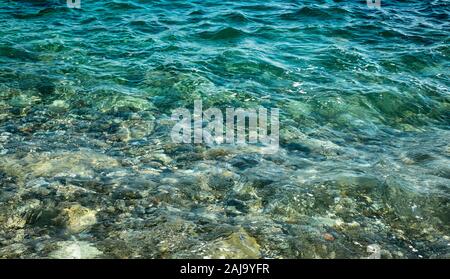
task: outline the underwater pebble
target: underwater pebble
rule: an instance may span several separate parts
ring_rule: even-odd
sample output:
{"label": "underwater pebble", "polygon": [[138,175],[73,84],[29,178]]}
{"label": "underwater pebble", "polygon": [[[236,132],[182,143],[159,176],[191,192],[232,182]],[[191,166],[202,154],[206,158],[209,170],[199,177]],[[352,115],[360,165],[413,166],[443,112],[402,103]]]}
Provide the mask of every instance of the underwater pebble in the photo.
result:
{"label": "underwater pebble", "polygon": [[335,239],[335,238],[332,234],[328,233],[324,233],[326,234],[323,234],[323,238],[328,241],[334,241]]}
{"label": "underwater pebble", "polygon": [[368,244],[366,251],[371,254],[368,257],[368,259],[380,259],[381,257],[381,247],[377,244],[370,244],[369,246]]}

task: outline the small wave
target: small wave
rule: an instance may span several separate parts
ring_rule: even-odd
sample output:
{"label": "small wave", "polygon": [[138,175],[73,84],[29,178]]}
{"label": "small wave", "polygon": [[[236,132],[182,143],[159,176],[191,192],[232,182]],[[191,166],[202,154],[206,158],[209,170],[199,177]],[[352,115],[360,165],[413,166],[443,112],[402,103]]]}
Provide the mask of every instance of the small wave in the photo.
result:
{"label": "small wave", "polygon": [[243,23],[250,22],[252,21],[243,14],[244,13],[236,12],[232,12],[220,16],[219,19],[224,19],[222,20],[229,21],[239,23]]}
{"label": "small wave", "polygon": [[322,9],[316,8],[307,7],[303,7],[298,10],[294,12],[285,13],[281,15],[280,16],[281,19],[286,20],[300,20],[306,18],[315,18],[328,19],[330,16],[330,14],[326,12]]}
{"label": "small wave", "polygon": [[196,10],[188,14],[191,16],[195,16],[204,15],[207,14],[202,10]]}
{"label": "small wave", "polygon": [[33,53],[27,50],[21,48],[8,45],[5,45],[1,46],[0,44],[0,57],[6,57],[20,60],[29,61],[38,61],[38,56]]}
{"label": "small wave", "polygon": [[199,33],[199,35],[202,39],[217,40],[234,40],[242,37],[246,35],[246,32],[242,31],[242,30],[231,27],[227,27],[214,31],[204,31]]}
{"label": "small wave", "polygon": [[24,12],[17,13],[13,13],[12,16],[17,19],[29,19],[36,18],[48,15],[52,15],[61,12],[62,8],[58,7],[48,7],[38,11],[37,13],[22,13]]}
{"label": "small wave", "polygon": [[168,28],[156,22],[149,22],[142,20],[136,20],[129,22],[129,25],[135,30],[146,33],[156,34],[164,31],[168,29]]}
{"label": "small wave", "polygon": [[95,22],[99,19],[97,17],[93,16],[82,20],[81,23],[84,24],[88,24],[94,22]]}
{"label": "small wave", "polygon": [[21,4],[25,3],[29,4],[33,6],[41,7],[58,6],[60,1],[56,0],[13,0],[13,2],[20,2]]}
{"label": "small wave", "polygon": [[273,10],[273,7],[269,5],[259,4],[257,5],[247,5],[239,7],[239,8],[243,10],[256,11],[264,11]]}
{"label": "small wave", "polygon": [[139,6],[128,2],[109,2],[105,4],[105,8],[120,10],[127,10],[142,9]]}

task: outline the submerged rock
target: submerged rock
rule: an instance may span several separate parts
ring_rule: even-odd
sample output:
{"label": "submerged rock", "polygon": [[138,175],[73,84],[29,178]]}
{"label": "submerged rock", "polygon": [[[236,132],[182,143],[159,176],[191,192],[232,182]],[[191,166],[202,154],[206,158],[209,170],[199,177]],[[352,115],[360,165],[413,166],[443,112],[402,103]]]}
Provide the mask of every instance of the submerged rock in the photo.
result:
{"label": "submerged rock", "polygon": [[11,245],[3,247],[0,248],[0,259],[15,259],[20,258],[24,256],[28,249],[27,246],[21,243],[16,243]]}
{"label": "submerged rock", "polygon": [[204,254],[204,258],[225,259],[256,259],[261,257],[260,246],[256,240],[245,231],[242,229],[237,232],[235,232],[228,236],[228,237],[216,240],[206,245]]}
{"label": "submerged rock", "polygon": [[75,176],[80,176],[84,177],[94,175],[95,171],[96,170],[120,166],[117,160],[109,156],[86,149],[84,149],[77,151],[70,151],[46,153],[38,153],[30,154],[20,160],[14,159],[11,159],[8,164],[10,170],[13,165],[21,165],[21,170],[26,173],[36,177]]}
{"label": "submerged rock", "polygon": [[331,157],[339,154],[342,152],[341,147],[329,140],[318,139],[308,135],[304,133],[298,129],[294,127],[287,127],[280,130],[280,140],[281,144],[290,150],[298,150],[306,153],[313,152],[324,156]]}
{"label": "submerged rock", "polygon": [[220,170],[220,171],[213,172],[210,176],[208,181],[208,185],[213,189],[217,191],[223,192],[232,189],[239,177],[235,174],[229,171],[224,170]]}
{"label": "submerged rock", "polygon": [[367,251],[370,255],[369,254],[368,259],[380,259],[381,257],[381,247],[377,244],[372,244],[367,246]]}
{"label": "submerged rock", "polygon": [[110,90],[101,90],[94,92],[89,96],[93,96],[91,99],[87,100],[89,106],[98,110],[101,112],[111,113],[130,112],[146,111],[154,108],[154,104],[145,97],[137,96],[133,96],[128,94]]}
{"label": "submerged rock", "polygon": [[49,258],[58,259],[92,259],[100,257],[103,253],[91,244],[87,242],[83,241],[61,241],[56,244],[58,248],[49,254]]}
{"label": "submerged rock", "polygon": [[60,221],[64,224],[67,230],[72,233],[79,233],[88,229],[97,222],[96,211],[82,206],[78,204],[73,204],[61,210],[63,211],[60,217]]}
{"label": "submerged rock", "polygon": [[69,104],[68,104],[63,100],[54,100],[49,107],[50,110],[57,113],[61,113],[67,111],[69,108]]}

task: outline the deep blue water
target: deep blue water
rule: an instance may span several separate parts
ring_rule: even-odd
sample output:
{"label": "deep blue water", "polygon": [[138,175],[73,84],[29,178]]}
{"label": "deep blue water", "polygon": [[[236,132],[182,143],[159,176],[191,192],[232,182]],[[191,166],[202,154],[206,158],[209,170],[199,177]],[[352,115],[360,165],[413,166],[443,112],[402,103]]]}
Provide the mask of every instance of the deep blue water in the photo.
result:
{"label": "deep blue water", "polygon": [[[363,257],[410,258],[450,257],[450,90],[449,67],[450,1],[398,1],[382,0],[380,9],[369,9],[365,1],[322,0],[316,1],[251,1],[123,0],[105,1],[81,0],[81,9],[68,9],[65,1],[23,0],[0,0],[0,258],[85,257],[156,258],[253,258],[359,258]],[[175,144],[170,141],[171,110],[180,107],[192,108],[194,100],[202,100],[205,107],[280,108],[280,150],[275,154],[262,154],[257,147],[209,146],[202,144]]]}

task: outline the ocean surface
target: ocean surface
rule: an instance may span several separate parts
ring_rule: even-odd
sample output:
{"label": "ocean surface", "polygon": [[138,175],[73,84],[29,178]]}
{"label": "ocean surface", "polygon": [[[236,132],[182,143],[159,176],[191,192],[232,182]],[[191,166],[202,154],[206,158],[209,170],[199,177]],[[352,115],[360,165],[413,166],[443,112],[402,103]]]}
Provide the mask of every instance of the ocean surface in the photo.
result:
{"label": "ocean surface", "polygon": [[[382,1],[380,9],[369,8],[364,0],[249,1],[125,0],[100,1],[81,0],[81,9],[68,9],[66,1],[24,0],[0,0],[0,258],[450,258],[450,0]],[[173,143],[169,134],[174,124],[170,112],[178,107],[192,109],[194,100],[202,100],[204,107],[278,108],[280,112],[280,147],[277,153],[265,155],[257,145],[240,146]]]}

